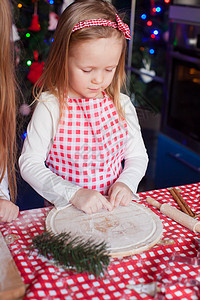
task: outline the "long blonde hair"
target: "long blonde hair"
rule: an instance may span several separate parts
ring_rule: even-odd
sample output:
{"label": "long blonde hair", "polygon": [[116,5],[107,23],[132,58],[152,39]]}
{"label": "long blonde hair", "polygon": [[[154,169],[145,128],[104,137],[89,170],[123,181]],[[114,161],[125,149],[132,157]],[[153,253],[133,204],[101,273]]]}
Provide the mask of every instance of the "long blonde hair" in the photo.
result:
{"label": "long blonde hair", "polygon": [[13,54],[11,42],[10,40],[12,27],[12,21],[11,10],[10,5],[8,0],[0,0],[0,40],[1,44],[0,49],[0,182],[1,182],[7,169],[9,189],[11,200],[14,202],[16,195],[16,187],[15,166],[16,142],[15,138],[16,134],[16,122],[15,99],[15,88],[14,71]]}
{"label": "long blonde hair", "polygon": [[[107,26],[97,26],[81,29],[73,33],[72,30],[75,25],[81,21],[92,19],[107,19],[116,22],[116,10],[112,4],[103,0],[78,0],[68,6],[61,16],[56,29],[51,49],[46,63],[44,72],[39,81],[35,86],[34,91],[39,87],[39,91],[36,97],[38,99],[42,91],[46,90],[58,97],[61,109],[65,104],[65,96],[67,95],[69,78],[68,77],[68,56],[70,47],[74,46],[83,41],[101,38],[108,38],[114,35],[118,38],[122,39],[123,43],[123,48],[119,62],[112,82],[106,91],[109,96],[113,101],[120,114],[123,118],[123,114],[120,103],[119,98],[121,87],[125,82],[125,63],[126,41],[123,33],[120,31]],[[35,96],[36,92],[34,92]]]}

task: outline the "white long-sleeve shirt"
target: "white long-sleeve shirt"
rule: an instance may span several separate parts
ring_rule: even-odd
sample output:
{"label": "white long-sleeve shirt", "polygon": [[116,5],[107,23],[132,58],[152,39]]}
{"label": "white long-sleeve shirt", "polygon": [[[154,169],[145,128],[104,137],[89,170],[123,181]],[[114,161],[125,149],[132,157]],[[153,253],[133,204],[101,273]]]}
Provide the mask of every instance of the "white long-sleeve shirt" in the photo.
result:
{"label": "white long-sleeve shirt", "polygon": [[5,172],[5,174],[0,184],[0,199],[9,200],[10,200],[9,190],[8,185],[8,181],[7,172]]}
{"label": "white long-sleeve shirt", "polygon": [[[76,191],[80,189],[81,187],[68,181],[53,173],[50,169],[46,167],[45,162],[53,143],[57,130],[59,122],[59,103],[57,98],[47,92],[41,94],[40,101],[37,105],[27,129],[27,135],[23,146],[22,153],[19,159],[19,165],[22,177],[26,181],[42,196],[57,207],[65,207]],[[121,94],[120,97],[121,104],[124,110],[126,120],[128,127],[128,135],[124,158],[125,160],[125,166],[117,181],[123,182],[131,189],[134,194],[137,192],[138,185],[145,173],[147,168],[148,158],[143,141],[139,124],[135,109],[128,96]]]}

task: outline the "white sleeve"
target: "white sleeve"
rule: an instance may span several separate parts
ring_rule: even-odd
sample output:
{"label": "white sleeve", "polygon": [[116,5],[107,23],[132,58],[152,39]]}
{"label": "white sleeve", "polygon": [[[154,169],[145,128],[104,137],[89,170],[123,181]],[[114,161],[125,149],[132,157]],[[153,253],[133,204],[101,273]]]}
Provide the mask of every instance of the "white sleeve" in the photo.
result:
{"label": "white sleeve", "polygon": [[128,130],[127,143],[125,149],[125,164],[124,168],[117,181],[125,183],[132,191],[135,194],[137,191],[138,186],[142,178],[145,174],[147,168],[148,162],[148,158],[145,146],[143,140],[137,116],[136,111],[128,96],[121,94],[122,107],[123,107],[125,114],[126,122],[127,120]]}
{"label": "white sleeve", "polygon": [[5,172],[5,174],[0,184],[0,199],[9,200],[10,200],[9,190],[8,185],[8,181],[7,172]]}
{"label": "white sleeve", "polygon": [[[53,173],[50,169],[46,167],[45,162],[54,140],[58,124],[59,116],[59,105],[57,99],[53,96],[43,92],[40,103],[39,101],[37,105],[27,129],[27,134],[19,161],[19,165],[22,178],[27,182],[43,197],[53,204],[58,208],[66,206],[73,195],[80,187],[67,181]],[[45,98],[48,101],[44,101]]]}

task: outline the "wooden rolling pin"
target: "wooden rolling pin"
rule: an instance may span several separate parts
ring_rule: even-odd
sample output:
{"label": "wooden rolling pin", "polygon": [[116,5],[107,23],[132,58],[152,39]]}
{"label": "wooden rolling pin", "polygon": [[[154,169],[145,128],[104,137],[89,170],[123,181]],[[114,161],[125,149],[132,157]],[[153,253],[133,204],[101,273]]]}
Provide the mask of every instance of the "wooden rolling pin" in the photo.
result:
{"label": "wooden rolling pin", "polygon": [[180,224],[184,226],[192,231],[196,233],[200,233],[200,222],[196,220],[192,217],[186,214],[172,206],[171,206],[168,204],[162,204],[150,197],[147,197],[146,200],[149,204],[154,206],[157,208],[164,214],[168,217]]}

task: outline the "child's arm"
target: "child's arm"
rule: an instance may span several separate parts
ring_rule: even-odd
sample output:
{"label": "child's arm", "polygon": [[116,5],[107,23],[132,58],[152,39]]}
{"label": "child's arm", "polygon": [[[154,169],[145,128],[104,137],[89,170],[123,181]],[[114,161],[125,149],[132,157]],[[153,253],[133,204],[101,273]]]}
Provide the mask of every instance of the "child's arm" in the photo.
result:
{"label": "child's arm", "polygon": [[9,190],[8,185],[8,181],[7,170],[4,175],[0,184],[0,199],[5,199],[10,200]]}
{"label": "child's arm", "polygon": [[8,187],[8,181],[7,174],[6,172],[0,184],[0,223],[9,222],[17,218],[19,211],[19,210],[18,206],[11,202],[10,199]]}
{"label": "child's arm", "polygon": [[[146,150],[141,133],[140,127],[135,109],[130,100],[128,96],[122,95],[121,100],[123,109],[124,107],[125,115],[128,127],[128,133],[124,159],[125,159],[125,165],[123,170],[119,177],[111,187],[109,191],[109,195],[112,205],[128,205],[135,196],[140,181],[145,174],[147,167],[148,162],[148,158]],[[132,192],[132,197],[130,196]]]}
{"label": "child's arm", "polygon": [[45,165],[46,158],[52,145],[56,132],[59,119],[59,105],[57,100],[54,96],[44,93],[42,95],[41,102],[38,103],[27,129],[27,136],[24,142],[22,153],[19,159],[19,165],[21,174],[24,180],[28,182],[39,194],[57,207],[65,207],[71,198],[80,187],[65,180],[61,177],[56,175],[48,168]]}

